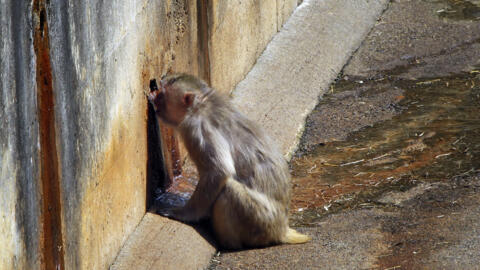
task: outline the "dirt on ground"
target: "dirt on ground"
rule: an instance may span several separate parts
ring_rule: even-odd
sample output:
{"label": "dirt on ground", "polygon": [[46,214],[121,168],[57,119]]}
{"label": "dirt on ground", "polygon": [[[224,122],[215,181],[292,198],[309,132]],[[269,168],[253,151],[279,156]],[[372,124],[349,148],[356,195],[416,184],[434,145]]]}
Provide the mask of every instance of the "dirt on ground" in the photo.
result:
{"label": "dirt on ground", "polygon": [[220,251],[212,260],[209,269],[480,269],[480,148],[480,2],[476,0],[396,0],[391,3],[326,95],[319,100],[319,104],[307,119],[305,131],[298,150],[291,162],[293,189],[291,224],[314,239],[307,244],[274,246],[269,248],[227,252]]}

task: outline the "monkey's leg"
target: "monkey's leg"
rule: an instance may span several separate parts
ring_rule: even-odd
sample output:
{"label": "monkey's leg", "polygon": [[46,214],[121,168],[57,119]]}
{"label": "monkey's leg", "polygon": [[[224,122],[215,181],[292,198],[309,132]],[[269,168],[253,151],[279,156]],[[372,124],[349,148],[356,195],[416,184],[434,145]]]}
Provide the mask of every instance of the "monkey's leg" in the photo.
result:
{"label": "monkey's leg", "polygon": [[212,213],[212,223],[217,239],[219,243],[223,248],[234,249],[240,249],[242,246],[242,242],[240,238],[241,232],[237,230],[238,224],[242,222],[239,218],[237,213],[230,211],[232,208],[230,196],[225,193],[227,191],[223,190],[218,197],[214,205]]}
{"label": "monkey's leg", "polygon": [[264,194],[250,189],[243,184],[231,178],[226,181],[225,187],[218,197],[213,207],[212,220],[214,230],[221,245],[226,248],[231,249],[238,249],[244,246],[253,247],[267,246],[276,243],[280,243],[281,239],[285,233],[287,226],[287,222],[286,214],[282,212],[275,202],[270,201]]}
{"label": "monkey's leg", "polygon": [[225,185],[227,177],[223,175],[213,175],[201,176],[196,188],[194,192],[189,200],[186,205],[182,208],[175,209],[166,215],[175,219],[186,222],[196,222],[205,217],[208,217],[212,209],[213,204],[217,198],[219,194]]}

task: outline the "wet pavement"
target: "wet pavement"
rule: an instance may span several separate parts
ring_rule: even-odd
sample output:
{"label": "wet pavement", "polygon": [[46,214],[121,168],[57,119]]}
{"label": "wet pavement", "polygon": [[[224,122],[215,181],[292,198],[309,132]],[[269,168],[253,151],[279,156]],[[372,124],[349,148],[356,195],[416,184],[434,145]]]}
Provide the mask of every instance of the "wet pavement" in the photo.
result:
{"label": "wet pavement", "polygon": [[[326,97],[307,120],[308,126],[301,148],[291,163],[294,187],[292,208],[298,212],[313,210],[318,215],[318,207],[328,214],[332,208],[348,207],[362,203],[387,189],[405,189],[423,182],[449,181],[453,176],[474,174],[480,163],[480,76],[473,72],[443,78],[420,80],[399,80],[389,76],[381,81],[373,80],[364,82],[340,80],[334,93]],[[346,136],[341,132],[329,134],[331,124],[358,129],[362,126],[367,126]],[[330,108],[342,109],[342,104],[354,109],[353,113],[325,114]],[[335,136],[325,138],[309,134],[310,130],[318,131]],[[302,214],[296,221],[307,218],[308,214]],[[379,96],[386,102],[377,104]],[[375,118],[383,121],[372,125]],[[390,120],[382,120],[393,115]]]}
{"label": "wet pavement", "polygon": [[212,259],[209,269],[480,269],[480,5],[480,1],[444,0],[397,0],[392,2],[331,88],[308,118],[306,128],[298,151],[290,163],[293,188],[291,224],[301,231],[313,236],[312,242],[293,246],[285,245],[259,249],[220,253]]}

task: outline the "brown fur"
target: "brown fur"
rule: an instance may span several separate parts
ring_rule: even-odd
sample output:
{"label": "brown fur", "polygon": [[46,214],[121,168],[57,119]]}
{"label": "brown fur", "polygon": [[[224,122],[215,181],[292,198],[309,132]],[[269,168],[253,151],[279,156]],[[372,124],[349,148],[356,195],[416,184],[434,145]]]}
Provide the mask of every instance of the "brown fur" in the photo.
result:
{"label": "brown fur", "polygon": [[169,216],[187,222],[194,222],[207,217],[211,218],[214,231],[220,244],[225,248],[234,249],[245,247],[258,247],[281,243],[302,243],[308,241],[309,237],[298,233],[288,227],[288,207],[290,199],[290,177],[286,161],[269,137],[256,125],[234,108],[227,98],[219,94],[202,81],[192,76],[184,74],[175,74],[161,80],[161,89],[150,94],[149,99],[154,105],[160,119],[173,126],[178,130],[192,159],[197,166],[200,179],[195,191],[185,207],[165,212]]}

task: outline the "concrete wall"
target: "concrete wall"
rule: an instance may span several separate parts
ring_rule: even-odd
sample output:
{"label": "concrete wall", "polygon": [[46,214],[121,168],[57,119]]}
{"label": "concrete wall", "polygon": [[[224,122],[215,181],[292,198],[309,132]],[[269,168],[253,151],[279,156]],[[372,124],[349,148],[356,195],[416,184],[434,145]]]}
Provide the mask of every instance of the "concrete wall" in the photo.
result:
{"label": "concrete wall", "polygon": [[265,46],[294,8],[296,1],[279,0],[271,1],[220,1],[136,0],[114,1],[34,0],[30,3],[14,0],[0,0],[0,99],[1,103],[0,116],[0,239],[0,269],[47,269],[58,266],[63,269],[106,269],[114,259],[119,249],[145,213],[147,197],[147,127],[148,109],[144,93],[151,78],[158,78],[169,70],[187,72],[199,75],[225,91],[229,91],[248,71]]}
{"label": "concrete wall", "polygon": [[282,26],[296,7],[297,0],[271,0],[259,1],[255,0],[237,1],[231,1],[213,0],[209,2],[209,14],[208,18],[209,26],[209,37],[208,41],[210,54],[211,72],[211,84],[220,91],[231,92],[237,83],[244,78],[264,49],[273,36]]}
{"label": "concrete wall", "polygon": [[151,78],[159,77],[169,69],[198,73],[197,57],[196,4],[173,1],[106,1],[91,3],[84,1],[58,1],[50,3],[49,14],[52,70],[56,103],[56,118],[61,156],[63,221],[65,253],[65,265],[67,269],[106,269],[123,243],[144,215],[146,208],[146,166],[147,162],[146,121],[147,102],[143,94]]}

